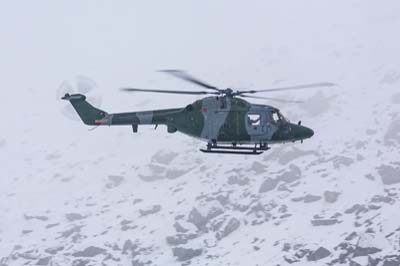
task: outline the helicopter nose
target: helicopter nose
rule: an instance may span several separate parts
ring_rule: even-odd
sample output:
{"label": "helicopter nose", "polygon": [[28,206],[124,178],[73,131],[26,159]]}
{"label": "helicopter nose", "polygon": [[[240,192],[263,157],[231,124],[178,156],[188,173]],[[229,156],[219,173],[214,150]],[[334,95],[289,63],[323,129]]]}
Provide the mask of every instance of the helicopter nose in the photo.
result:
{"label": "helicopter nose", "polygon": [[295,139],[299,139],[300,140],[310,138],[314,135],[314,131],[311,129],[303,126],[295,125],[294,135]]}
{"label": "helicopter nose", "polygon": [[312,129],[305,127],[304,127],[303,131],[305,132],[303,133],[305,137],[306,138],[310,138],[314,135],[314,131]]}

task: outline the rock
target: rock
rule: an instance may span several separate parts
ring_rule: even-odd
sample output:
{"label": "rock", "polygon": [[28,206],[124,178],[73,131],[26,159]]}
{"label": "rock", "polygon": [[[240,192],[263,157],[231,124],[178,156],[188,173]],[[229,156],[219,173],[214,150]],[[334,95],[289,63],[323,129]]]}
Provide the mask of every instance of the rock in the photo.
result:
{"label": "rock", "polygon": [[87,217],[77,213],[69,213],[65,215],[68,221],[72,222],[73,221],[84,219]]}
{"label": "rock", "polygon": [[372,204],[373,203],[384,203],[391,204],[395,202],[396,201],[392,198],[388,196],[376,195],[371,199]]}
{"label": "rock", "polygon": [[309,203],[317,201],[323,198],[320,196],[313,195],[307,194],[307,195],[303,197],[293,198],[292,201],[296,202],[303,201],[305,203]]}
{"label": "rock", "polygon": [[168,165],[173,161],[175,157],[179,155],[178,153],[172,151],[162,150],[152,157],[151,161],[154,163],[162,164],[164,165]]}
{"label": "rock", "polygon": [[219,241],[220,240],[223,238],[224,238],[240,227],[240,221],[235,218],[231,218],[227,224],[224,227],[221,231],[217,232],[216,237]]}
{"label": "rock", "polygon": [[386,256],[384,257],[384,261],[382,265],[383,266],[399,266],[400,264],[400,255],[392,255],[390,256]]}
{"label": "rock", "polygon": [[351,208],[350,208],[344,211],[347,214],[355,213],[357,215],[360,213],[364,213],[368,211],[368,208],[366,206],[358,204],[353,205]]}
{"label": "rock", "polygon": [[72,266],[87,266],[90,262],[90,260],[86,260],[79,259],[75,260],[74,260],[72,264]]}
{"label": "rock", "polygon": [[134,244],[131,240],[126,240],[122,248],[122,254],[128,254],[133,258],[137,255],[139,255],[138,249],[138,245]]}
{"label": "rock", "polygon": [[396,167],[389,165],[383,165],[379,167],[378,168],[378,172],[384,185],[391,185],[395,184],[400,183],[400,165],[399,167],[398,163]]}
{"label": "rock", "polygon": [[50,255],[49,257],[45,257],[41,258],[37,261],[36,265],[45,266],[49,265],[50,261],[52,257]]}
{"label": "rock", "polygon": [[317,196],[316,196],[308,194],[308,195],[301,197],[297,197],[292,199],[292,201],[297,202],[303,201],[305,203],[309,203],[317,201],[321,199],[323,197]]}
{"label": "rock", "polygon": [[241,177],[234,175],[236,176],[230,176],[228,179],[228,184],[231,185],[236,185],[243,186],[249,183],[249,178],[245,177]]}
{"label": "rock", "polygon": [[259,193],[263,193],[268,192],[276,188],[276,187],[279,182],[279,180],[270,178],[267,178],[262,184],[259,189]]}
{"label": "rock", "polygon": [[300,168],[292,164],[289,167],[289,171],[287,171],[282,174],[278,175],[276,179],[280,181],[283,181],[287,183],[291,183],[301,178],[301,172]]}
{"label": "rock", "polygon": [[119,186],[124,180],[124,177],[117,175],[109,175],[108,178],[110,182],[106,184],[106,188],[110,188],[109,189]]}
{"label": "rock", "polygon": [[34,216],[26,215],[25,213],[24,217],[26,220],[30,220],[34,219],[42,221],[47,221],[49,218],[45,216]]}
{"label": "rock", "polygon": [[397,119],[392,121],[387,130],[384,137],[384,144],[387,146],[399,145],[400,143],[400,120],[398,117]]}
{"label": "rock", "polygon": [[340,194],[339,192],[329,191],[325,191],[324,193],[324,197],[325,201],[329,203],[333,203],[337,201],[338,197]]}
{"label": "rock", "polygon": [[313,151],[305,151],[295,148],[293,148],[289,150],[285,148],[285,152],[284,152],[279,155],[279,159],[278,159],[280,164],[286,164],[298,158],[309,155],[313,155],[318,156],[318,153]]}
{"label": "rock", "polygon": [[201,213],[197,208],[193,208],[191,212],[189,214],[188,221],[196,226],[198,230],[206,230],[205,226],[208,222],[209,221],[222,214],[223,212],[221,205],[218,201],[209,201],[205,206],[201,206]]}
{"label": "rock", "polygon": [[48,248],[44,251],[47,253],[53,255],[57,254],[58,252],[63,250],[65,248],[61,246],[60,247]]}
{"label": "rock", "polygon": [[187,261],[197,256],[199,256],[202,254],[203,250],[201,249],[194,249],[188,248],[176,247],[172,249],[173,253],[174,256],[178,258],[176,259],[179,261]]}
{"label": "rock", "polygon": [[198,236],[195,234],[176,234],[178,235],[170,236],[166,237],[166,240],[169,245],[174,245],[172,246],[185,244],[190,240],[195,238]]}
{"label": "rock", "polygon": [[312,220],[311,222],[313,226],[327,226],[332,225],[340,222],[336,219],[314,219],[316,220]]}
{"label": "rock", "polygon": [[132,262],[132,266],[144,266],[147,264],[138,260],[133,260]]}
{"label": "rock", "polygon": [[249,170],[250,170],[254,171],[256,175],[260,174],[265,172],[266,166],[258,162],[253,162],[253,163]]}
{"label": "rock", "polygon": [[154,205],[149,209],[143,210],[139,210],[140,215],[143,216],[144,216],[157,213],[158,212],[161,210],[161,205]]}
{"label": "rock", "polygon": [[174,225],[173,225],[176,231],[176,232],[181,233],[185,233],[189,231],[190,230],[186,228],[179,222],[175,222]]}
{"label": "rock", "polygon": [[318,249],[308,254],[307,259],[309,261],[316,261],[327,257],[330,256],[331,252],[325,248],[323,247],[319,247]]}
{"label": "rock", "polygon": [[81,230],[82,226],[75,226],[70,229],[63,232],[62,231],[60,237],[68,238],[70,236],[74,234],[79,234]]}
{"label": "rock", "polygon": [[381,249],[374,247],[363,247],[357,246],[354,251],[354,257],[365,256],[376,253],[382,251]]}
{"label": "rock", "polygon": [[208,221],[206,217],[205,217],[195,208],[193,208],[189,215],[188,220],[188,222],[192,223],[200,230],[204,228],[207,222]]}
{"label": "rock", "polygon": [[72,256],[77,257],[92,257],[96,256],[100,254],[104,254],[106,251],[107,250],[98,247],[92,246],[89,247],[85,249],[86,250],[76,252],[72,254]]}

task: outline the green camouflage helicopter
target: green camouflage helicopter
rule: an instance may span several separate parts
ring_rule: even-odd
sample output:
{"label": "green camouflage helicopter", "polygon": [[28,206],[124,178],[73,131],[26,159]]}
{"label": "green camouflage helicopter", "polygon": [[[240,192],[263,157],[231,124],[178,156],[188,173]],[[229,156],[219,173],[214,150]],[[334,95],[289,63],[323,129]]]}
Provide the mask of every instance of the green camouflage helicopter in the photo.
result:
{"label": "green camouflage helicopter", "polygon": [[201,152],[212,153],[255,154],[260,154],[269,149],[268,144],[302,141],[313,136],[314,133],[312,129],[302,126],[300,121],[296,124],[290,123],[277,108],[268,105],[252,104],[241,98],[254,98],[287,102],[299,102],[279,99],[253,96],[247,94],[328,86],[335,85],[327,82],[279,88],[260,90],[249,90],[235,91],[229,88],[225,89],[219,89],[202,81],[182,71],[176,70],[162,70],[164,72],[207,89],[207,91],[152,90],[132,88],[122,88],[121,91],[132,92],[144,92],[197,95],[212,95],[196,101],[182,108],[178,108],[136,112],[116,113],[110,114],[93,106],[86,101],[86,96],[82,94],[65,94],[62,99],[70,101],[77,113],[86,125],[101,126],[127,125],[131,126],[134,132],[138,132],[138,125],[166,125],[168,133],[182,132],[187,135],[206,141],[208,146]]}

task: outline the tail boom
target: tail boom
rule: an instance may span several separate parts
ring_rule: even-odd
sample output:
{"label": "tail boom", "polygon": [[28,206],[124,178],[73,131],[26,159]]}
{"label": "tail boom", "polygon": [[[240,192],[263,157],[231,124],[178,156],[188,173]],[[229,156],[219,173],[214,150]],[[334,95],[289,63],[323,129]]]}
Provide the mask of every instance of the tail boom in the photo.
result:
{"label": "tail boom", "polygon": [[86,96],[81,94],[73,94],[71,95],[67,94],[61,99],[70,101],[76,111],[82,120],[86,125],[91,125],[95,126],[100,125],[139,125],[166,124],[168,116],[177,112],[182,110],[180,109],[169,109],[149,111],[139,112],[134,112],[120,113],[110,114],[93,106],[86,101]]}

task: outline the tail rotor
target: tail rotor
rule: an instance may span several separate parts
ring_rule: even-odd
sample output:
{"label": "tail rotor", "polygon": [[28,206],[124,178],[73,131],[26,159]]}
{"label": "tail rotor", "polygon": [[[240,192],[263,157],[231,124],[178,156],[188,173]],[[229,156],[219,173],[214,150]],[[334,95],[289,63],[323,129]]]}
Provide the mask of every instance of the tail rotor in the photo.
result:
{"label": "tail rotor", "polygon": [[[59,100],[66,94],[74,94],[78,93],[86,95],[88,101],[94,105],[100,108],[102,101],[102,96],[96,95],[96,91],[97,85],[93,80],[87,77],[83,76],[76,76],[72,82],[66,80],[62,82],[56,92],[56,99]],[[63,107],[62,106],[60,110],[61,114],[71,120],[76,121],[81,121],[80,117],[79,117],[71,104],[65,103]]]}

